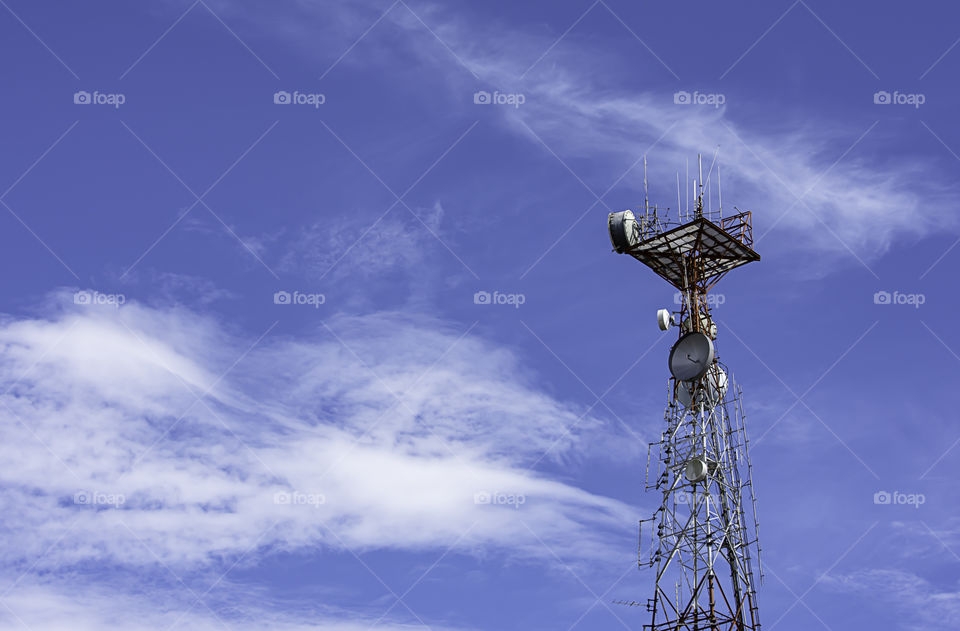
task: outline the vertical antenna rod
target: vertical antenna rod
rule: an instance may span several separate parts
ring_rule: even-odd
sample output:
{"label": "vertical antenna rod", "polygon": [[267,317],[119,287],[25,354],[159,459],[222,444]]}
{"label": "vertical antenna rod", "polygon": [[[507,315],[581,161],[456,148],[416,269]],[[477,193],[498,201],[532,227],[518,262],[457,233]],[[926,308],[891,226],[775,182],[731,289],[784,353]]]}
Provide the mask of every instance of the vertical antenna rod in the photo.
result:
{"label": "vertical antenna rod", "polygon": [[711,211],[713,207],[712,204],[712,174],[708,174],[707,183],[707,194],[708,192],[707,198],[708,202],[707,205],[708,211]]}
{"label": "vertical antenna rod", "polygon": [[698,188],[695,192],[697,196],[696,203],[696,218],[701,218],[703,209],[702,199],[703,195],[702,157],[698,152]]}
{"label": "vertical antenna rod", "polygon": [[646,155],[644,155],[643,160],[643,172],[644,194],[644,214],[647,215],[648,205],[648,195],[647,172],[647,164]]}
{"label": "vertical antenna rod", "polygon": [[[713,212],[712,199],[712,175],[714,164],[719,165],[718,160],[720,145],[717,145],[715,152],[708,171],[707,183],[708,185],[708,211]],[[722,213],[718,213],[718,219],[721,214]]]}

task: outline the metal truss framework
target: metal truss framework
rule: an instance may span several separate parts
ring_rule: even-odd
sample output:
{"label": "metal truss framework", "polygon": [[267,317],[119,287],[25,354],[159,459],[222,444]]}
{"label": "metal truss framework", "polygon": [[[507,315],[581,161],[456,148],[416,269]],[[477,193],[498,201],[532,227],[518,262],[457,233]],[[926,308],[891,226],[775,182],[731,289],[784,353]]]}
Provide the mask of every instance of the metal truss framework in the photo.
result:
{"label": "metal truss framework", "polygon": [[[650,521],[651,550],[641,552],[640,566],[656,567],[655,595],[646,603],[653,621],[644,628],[658,631],[685,629],[696,631],[709,629],[756,630],[760,628],[751,550],[755,550],[759,570],[758,526],[742,405],[742,394],[738,385],[725,383],[719,372],[710,372],[693,388],[691,408],[686,408],[676,397],[677,384],[671,379],[671,400],[665,411],[665,429],[659,441],[650,445],[647,470],[647,488],[662,491],[662,504]],[[709,463],[706,480],[692,484],[685,476],[685,465],[696,458]],[[652,461],[653,449],[658,451],[656,461]],[[746,468],[746,477],[741,477],[741,467]],[[729,393],[721,398],[717,395],[724,390]]]}

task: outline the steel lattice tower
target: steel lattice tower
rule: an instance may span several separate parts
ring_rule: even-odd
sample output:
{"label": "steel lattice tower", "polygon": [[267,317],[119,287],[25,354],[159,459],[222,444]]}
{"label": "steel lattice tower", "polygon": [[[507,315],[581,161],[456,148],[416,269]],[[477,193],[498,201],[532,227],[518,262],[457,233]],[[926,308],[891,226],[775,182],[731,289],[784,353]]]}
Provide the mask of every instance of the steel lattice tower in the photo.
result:
{"label": "steel lattice tower", "polygon": [[[665,425],[660,440],[649,445],[646,488],[662,492],[662,501],[652,518],[641,521],[639,566],[656,569],[655,594],[644,603],[653,618],[645,628],[654,631],[679,630],[756,630],[760,629],[753,564],[755,559],[762,580],[756,506],[740,389],[716,356],[713,341],[717,338],[708,292],[728,271],[761,258],[753,251],[751,212],[740,212],[724,218],[721,210],[704,212],[702,166],[699,179],[694,182],[695,211],[680,212],[674,221],[644,200],[644,212],[638,217],[628,210],[609,215],[610,236],[616,252],[632,255],[681,292],[680,312],[659,311],[658,320],[663,331],[677,325],[679,337],[671,352]],[[650,543],[646,551],[643,545],[644,523],[649,521]]]}

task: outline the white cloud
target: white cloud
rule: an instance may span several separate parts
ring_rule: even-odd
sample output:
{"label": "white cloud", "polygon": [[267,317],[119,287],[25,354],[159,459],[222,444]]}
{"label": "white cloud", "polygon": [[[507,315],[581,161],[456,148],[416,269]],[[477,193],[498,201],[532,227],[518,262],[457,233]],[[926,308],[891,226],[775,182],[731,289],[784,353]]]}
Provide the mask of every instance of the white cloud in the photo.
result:
{"label": "white cloud", "polygon": [[[546,452],[554,463],[582,446],[589,434],[608,434],[597,419],[541,393],[511,352],[439,322],[392,314],[329,320],[339,341],[323,331],[310,340],[267,337],[226,376],[220,377],[252,341],[233,339],[212,321],[179,309],[156,310],[133,303],[118,308],[71,305],[50,318],[12,319],[0,324],[0,341],[6,349],[0,375],[5,392],[0,398],[0,454],[7,466],[2,496],[9,535],[2,552],[7,563],[38,559],[37,569],[64,568],[83,561],[132,566],[153,564],[157,559],[173,567],[199,566],[246,554],[256,560],[259,549],[327,546],[332,548],[481,551],[502,550],[526,557],[552,558],[546,548],[578,541],[577,549],[565,549],[573,562],[619,554],[611,535],[633,522],[635,510],[618,501],[593,494],[528,470]],[[474,503],[482,491],[525,498],[520,507]],[[77,504],[77,493],[85,493],[87,505]]]}
{"label": "white cloud", "polygon": [[[451,20],[437,26],[438,32],[485,82],[525,93],[527,102],[520,109],[500,108],[505,124],[540,149],[540,138],[576,171],[584,161],[595,161],[609,169],[609,177],[592,187],[598,195],[648,150],[654,197],[662,206],[676,207],[676,171],[680,171],[682,198],[690,184],[684,182],[683,165],[702,151],[706,179],[715,148],[720,145],[727,212],[735,205],[754,210],[755,237],[778,225],[789,233],[779,244],[847,255],[850,250],[867,260],[884,253],[897,237],[915,238],[957,223],[954,218],[925,210],[945,200],[945,191],[925,176],[931,166],[915,160],[883,161],[856,149],[844,156],[863,133],[865,145],[887,132],[881,124],[871,130],[871,120],[856,124],[835,120],[792,121],[773,131],[749,125],[750,109],[679,106],[673,103],[673,90],[630,91],[611,87],[596,78],[597,54],[565,41],[566,53],[552,52],[549,60],[519,81],[517,59],[535,59],[551,41],[515,32],[489,33],[487,37],[476,37],[476,29]],[[626,180],[635,190],[641,180],[635,170]],[[716,171],[712,174],[714,206],[717,200]],[[545,160],[556,159],[544,149]],[[579,172],[589,182],[598,180]]]}

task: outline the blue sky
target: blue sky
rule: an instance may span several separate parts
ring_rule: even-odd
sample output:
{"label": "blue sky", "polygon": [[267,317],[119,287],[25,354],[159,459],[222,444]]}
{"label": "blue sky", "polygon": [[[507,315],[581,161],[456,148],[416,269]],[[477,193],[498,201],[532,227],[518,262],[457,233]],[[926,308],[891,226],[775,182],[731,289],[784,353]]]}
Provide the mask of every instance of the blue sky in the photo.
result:
{"label": "blue sky", "polygon": [[[2,396],[2,555],[0,623],[4,629],[599,629],[641,628],[647,612],[611,603],[652,596],[653,574],[636,568],[636,521],[652,512],[658,498],[642,492],[647,440],[659,435],[667,386],[666,356],[672,339],[653,324],[656,309],[674,306],[670,288],[637,262],[610,252],[606,213],[642,204],[641,156],[648,155],[651,200],[676,209],[676,182],[701,152],[710,160],[719,146],[725,208],[751,209],[761,261],[730,274],[717,288],[718,352],[744,389],[767,574],[758,601],[764,629],[924,629],[960,614],[960,520],[956,515],[960,433],[953,399],[960,341],[953,319],[960,224],[955,208],[960,131],[955,122],[960,35],[953,6],[801,1],[722,6],[715,3],[381,1],[45,3],[2,0],[0,10],[3,151],[0,158]],[[489,292],[508,304],[476,304],[476,292]]]}

